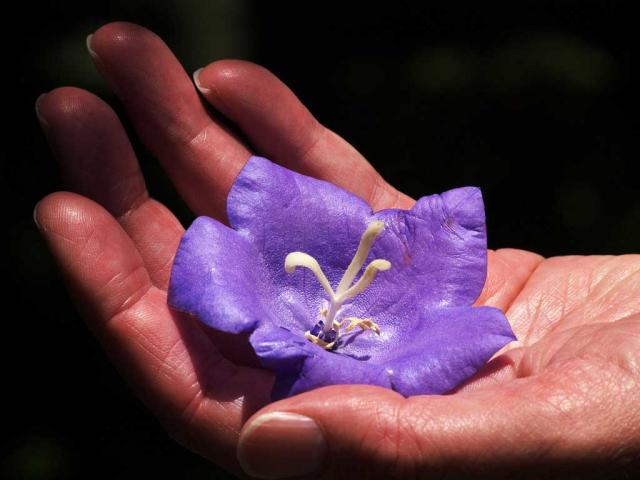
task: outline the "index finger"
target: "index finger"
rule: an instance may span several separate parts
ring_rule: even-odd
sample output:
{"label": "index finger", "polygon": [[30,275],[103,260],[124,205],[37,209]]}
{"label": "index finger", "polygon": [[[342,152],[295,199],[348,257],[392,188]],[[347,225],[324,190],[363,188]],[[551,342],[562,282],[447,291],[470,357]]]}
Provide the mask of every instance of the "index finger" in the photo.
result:
{"label": "index finger", "polygon": [[288,87],[274,75],[263,67],[249,62],[234,60],[222,60],[211,64],[195,73],[194,80],[201,92],[212,105],[239,126],[255,148],[273,160],[292,170],[328,181],[365,199],[376,210],[386,208],[410,208],[414,201],[388,184],[366,159],[349,143],[319,122],[315,118]]}

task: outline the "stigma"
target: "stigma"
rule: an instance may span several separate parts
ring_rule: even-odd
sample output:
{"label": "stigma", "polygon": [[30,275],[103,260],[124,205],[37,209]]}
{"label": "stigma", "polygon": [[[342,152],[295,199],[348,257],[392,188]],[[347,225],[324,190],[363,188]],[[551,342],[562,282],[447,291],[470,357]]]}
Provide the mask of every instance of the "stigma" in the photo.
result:
{"label": "stigma", "polygon": [[285,259],[285,271],[292,274],[297,267],[304,267],[312,271],[327,294],[329,300],[328,307],[320,310],[321,319],[309,330],[305,333],[305,337],[311,342],[327,350],[334,350],[338,345],[342,327],[345,326],[344,333],[349,332],[358,327],[362,330],[370,330],[379,335],[381,328],[370,318],[364,318],[350,317],[340,318],[340,310],[344,303],[361,293],[372,283],[378,272],[386,271],[391,267],[391,263],[384,259],[375,259],[368,264],[358,281],[354,283],[355,278],[362,268],[374,241],[384,228],[383,221],[376,220],[370,223],[362,235],[357,251],[343,275],[335,291],[315,258],[303,252],[290,252]]}

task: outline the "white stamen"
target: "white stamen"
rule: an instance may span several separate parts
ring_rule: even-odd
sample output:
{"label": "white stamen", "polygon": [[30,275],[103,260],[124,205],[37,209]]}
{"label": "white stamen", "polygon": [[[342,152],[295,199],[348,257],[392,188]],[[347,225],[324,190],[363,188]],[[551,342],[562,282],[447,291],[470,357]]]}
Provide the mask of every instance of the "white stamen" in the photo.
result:
{"label": "white stamen", "polygon": [[[345,322],[335,322],[334,318],[345,301],[356,296],[367,288],[373,281],[379,271],[386,271],[391,267],[391,263],[383,259],[376,259],[370,262],[359,280],[352,286],[353,281],[365,262],[374,241],[384,228],[384,222],[377,220],[369,224],[362,236],[357,250],[350,264],[346,270],[335,292],[332,288],[316,259],[303,252],[290,252],[285,259],[285,271],[292,274],[297,267],[305,267],[312,271],[329,296],[330,300],[328,309],[322,312],[326,319],[323,330],[324,335],[333,329],[336,333],[336,340],[330,344],[310,335],[307,331],[306,337],[315,343],[326,348],[332,347],[339,337],[340,329]],[[364,328],[380,333],[378,326],[370,319],[358,319],[349,316],[350,323],[349,331],[357,324]]]}
{"label": "white stamen", "polygon": [[334,301],[335,295],[328,280],[322,270],[316,259],[305,253],[301,252],[293,252],[288,254],[285,260],[285,271],[288,273],[293,273],[297,267],[305,267],[312,271],[322,286],[328,293],[332,302]]}
{"label": "white stamen", "polygon": [[384,222],[377,220],[369,224],[362,236],[357,250],[350,264],[344,274],[337,288],[336,293],[339,295],[348,289],[363,265],[368,255],[370,249],[376,237],[381,233],[384,228]]}
{"label": "white stamen", "polygon": [[376,259],[369,263],[360,279],[350,288],[341,294],[338,294],[336,302],[341,304],[346,300],[354,297],[366,289],[375,278],[376,274],[380,271],[386,271],[391,267],[391,263],[389,261],[382,259]]}

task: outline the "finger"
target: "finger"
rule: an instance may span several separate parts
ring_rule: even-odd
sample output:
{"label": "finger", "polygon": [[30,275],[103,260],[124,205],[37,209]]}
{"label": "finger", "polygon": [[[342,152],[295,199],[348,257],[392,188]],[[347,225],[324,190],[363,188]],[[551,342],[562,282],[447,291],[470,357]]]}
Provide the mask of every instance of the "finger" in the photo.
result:
{"label": "finger", "polygon": [[103,206],[116,217],[124,214],[135,205],[144,201],[148,196],[144,180],[132,148],[124,131],[114,112],[98,98],[86,91],[71,87],[62,87],[40,96],[36,103],[36,111],[44,132],[54,153],[60,162],[65,180],[77,193],[92,198]]}
{"label": "finger", "polygon": [[478,305],[494,306],[506,312],[523,288],[530,277],[543,260],[541,256],[532,252],[515,249],[501,249],[497,250],[488,250],[487,265],[487,276],[485,284],[480,296],[474,304]]}
{"label": "finger", "polygon": [[128,236],[111,216],[98,205],[83,197],[69,193],[55,193],[38,203],[35,214],[36,221],[61,269],[68,284],[89,325],[121,371],[143,399],[176,437],[190,447],[230,468],[236,466],[233,453],[243,416],[266,402],[271,380],[266,372],[231,365],[214,349],[203,331],[194,324],[192,318],[173,315],[167,306],[165,293],[152,285],[137,251]]}
{"label": "finger", "polygon": [[226,195],[233,181],[250,155],[248,148],[226,129],[212,120],[202,103],[189,77],[173,54],[160,38],[145,28],[124,22],[116,22],[104,26],[88,39],[88,46],[97,66],[121,99],[144,143],[160,162],[187,203],[196,214],[224,217]]}
{"label": "finger", "polygon": [[93,94],[77,88],[67,87],[56,89],[39,97],[36,103],[36,111],[44,132],[61,166],[65,182],[71,190],[95,200],[117,218],[125,230],[130,235],[142,257],[154,285],[167,289],[172,261],[183,230],[177,219],[163,206],[149,197],[135,154],[122,125],[113,110],[104,102]]}
{"label": "finger", "polygon": [[364,198],[377,210],[384,208],[407,208],[414,204],[412,200],[385,182],[375,170],[351,145],[317,121],[287,86],[266,69],[252,63],[234,60],[226,60],[213,63],[194,74],[196,84],[205,97],[214,107],[239,126],[259,152],[289,168],[314,177],[324,179]]}
{"label": "finger", "polygon": [[327,478],[438,478],[449,475],[474,476],[490,472],[493,478],[512,475],[522,478],[556,478],[563,470],[584,469],[585,473],[597,472],[596,465],[614,471],[637,450],[635,427],[640,423],[639,412],[625,412],[623,405],[637,400],[637,388],[620,392],[622,398],[612,399],[608,388],[594,390],[593,386],[602,384],[601,371],[565,367],[546,372],[547,376],[525,378],[480,391],[444,396],[421,396],[406,399],[392,391],[363,386],[338,386],[321,389],[269,405],[249,420],[241,433],[238,456],[245,471],[259,478],[275,478],[299,475]]}

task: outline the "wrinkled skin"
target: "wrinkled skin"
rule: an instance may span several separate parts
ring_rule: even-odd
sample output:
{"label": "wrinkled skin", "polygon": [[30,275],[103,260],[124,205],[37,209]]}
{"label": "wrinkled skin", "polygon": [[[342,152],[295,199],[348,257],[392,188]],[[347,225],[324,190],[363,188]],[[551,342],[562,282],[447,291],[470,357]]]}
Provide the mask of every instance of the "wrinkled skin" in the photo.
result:
{"label": "wrinkled skin", "polygon": [[[404,398],[386,389],[362,386],[329,386],[266,406],[273,377],[255,366],[244,345],[169,310],[166,295],[172,259],[184,229],[169,211],[149,196],[127,136],[113,111],[91,93],[75,88],[59,88],[41,98],[37,111],[72,192],[57,192],[46,197],[36,208],[36,219],[88,323],[122,373],[175,439],[231,471],[241,472],[235,453],[241,431],[256,412],[290,411],[313,418],[325,433],[331,460],[319,465],[316,476],[331,478],[387,478],[393,475],[422,478],[457,473],[548,477],[582,469],[597,476],[636,469],[640,446],[640,267],[639,255],[542,258],[534,253],[510,249],[489,252],[488,279],[477,304],[503,308],[521,342],[507,346],[487,367],[452,395]],[[209,64],[198,77],[204,99],[241,129],[251,145],[245,144],[208,115],[191,80],[163,42],[151,32],[132,24],[116,23],[101,27],[90,41],[97,67],[121,98],[143,142],[157,158],[194,214],[224,218],[224,202],[230,185],[253,151],[294,170],[332,182],[364,198],[375,208],[409,208],[414,201],[388,185],[356,150],[318,123],[284,84],[263,68],[246,62],[225,60]],[[255,465],[262,447],[255,443],[240,454],[244,461]],[[284,430],[277,435],[295,442],[296,432]]]}

